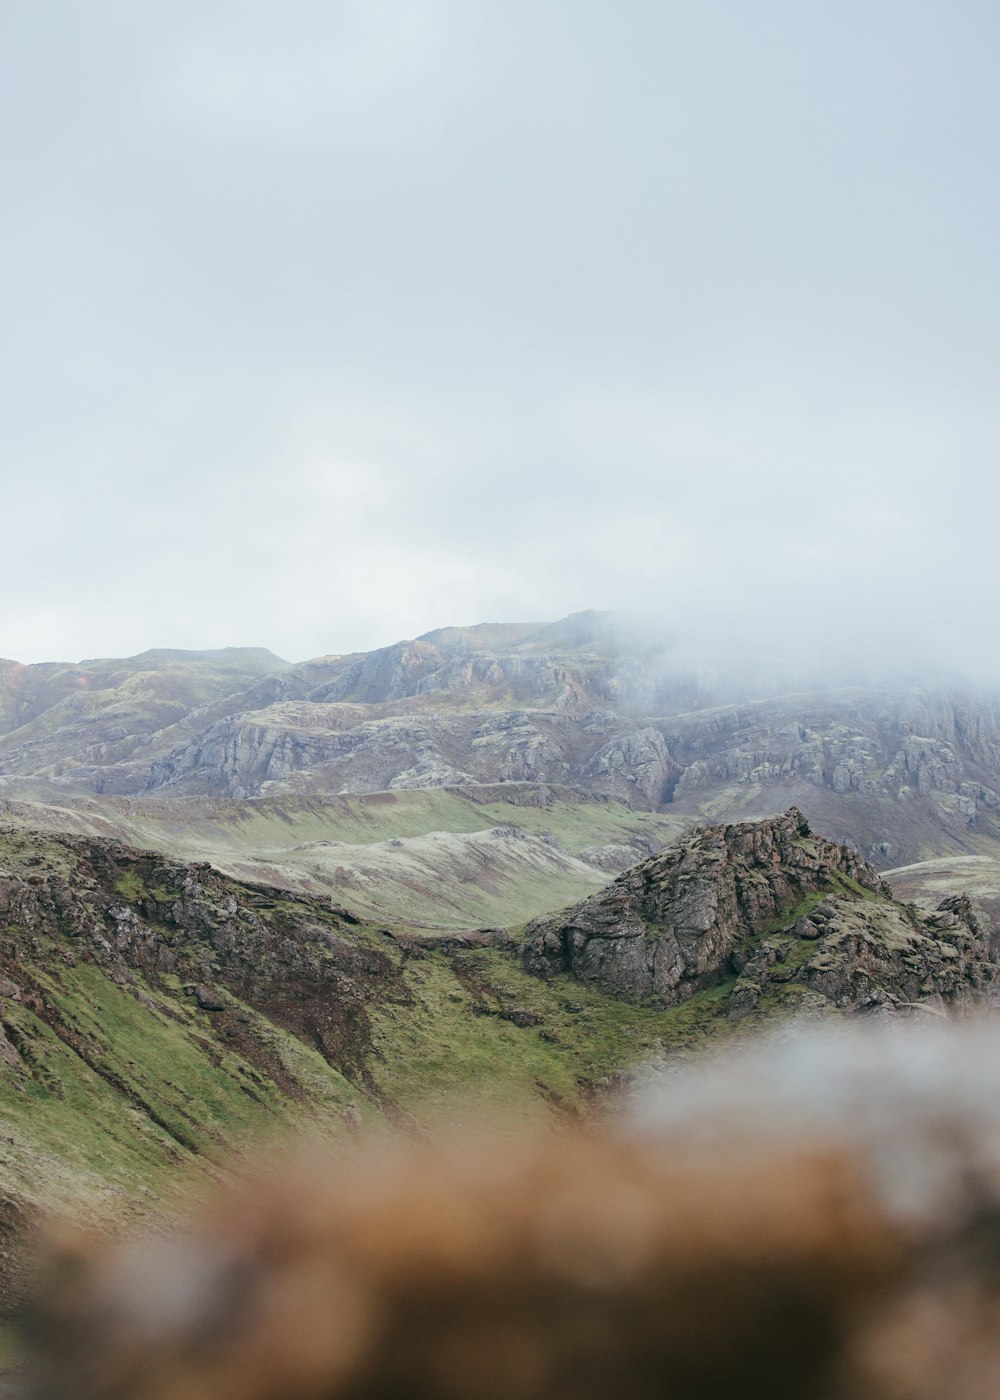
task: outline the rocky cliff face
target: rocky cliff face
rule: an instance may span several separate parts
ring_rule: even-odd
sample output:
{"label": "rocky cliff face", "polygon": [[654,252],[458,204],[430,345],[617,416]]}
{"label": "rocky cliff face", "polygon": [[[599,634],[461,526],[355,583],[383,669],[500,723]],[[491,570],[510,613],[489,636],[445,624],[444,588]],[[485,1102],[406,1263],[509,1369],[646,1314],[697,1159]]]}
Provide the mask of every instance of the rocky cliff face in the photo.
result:
{"label": "rocky cliff face", "polygon": [[[388,791],[488,783],[577,783],[595,748],[616,728],[614,717],[602,712],[568,715],[541,710],[457,711],[380,714],[360,706],[285,702],[262,711],[221,721],[184,747],[151,765],[147,786],[149,792],[169,796],[215,792],[234,797],[249,797],[283,790],[307,793]],[[594,787],[610,795],[636,794],[637,806],[650,806],[646,793],[658,794],[663,789],[663,739],[653,731],[652,758],[647,738],[631,746],[628,734],[618,742],[618,750],[603,760]]]}
{"label": "rocky cliff face", "polygon": [[672,796],[675,801],[722,784],[747,787],[797,783],[866,801],[885,799],[920,804],[920,799],[932,798],[942,810],[971,819],[994,810],[998,795],[993,791],[1000,768],[1000,709],[984,697],[906,688],[895,691],[843,691],[825,696],[801,695],[681,717],[663,725],[668,743],[681,769]]}
{"label": "rocky cliff face", "polygon": [[696,819],[705,809],[752,816],[786,803],[806,803],[829,830],[857,845],[881,868],[912,862],[934,851],[973,852],[977,837],[1000,838],[1000,719],[986,702],[938,698],[934,703],[908,693],[872,696],[853,692],[835,697],[800,696],[637,723],[609,708],[464,710],[453,700],[445,709],[385,713],[377,707],[307,701],[277,703],[262,710],[225,719],[151,764],[144,779],[145,790],[166,796],[215,792],[239,798],[288,791],[316,794],[489,783],[532,782],[572,785],[597,796],[612,796],[640,809],[676,810]]}
{"label": "rocky cliff face", "polygon": [[688,837],[622,874],[608,887],[556,918],[537,920],[528,927],[525,959],[528,969],[544,977],[563,971],[625,1000],[677,1005],[699,992],[733,978],[728,1014],[735,1020],[757,1008],[768,987],[792,985],[836,1007],[895,1006],[925,1001],[936,1007],[966,1008],[987,998],[997,973],[995,949],[965,900],[950,900],[930,916],[898,904],[875,870],[852,849],[814,836],[802,814],[795,807],[782,815],[757,821],[695,829]]}

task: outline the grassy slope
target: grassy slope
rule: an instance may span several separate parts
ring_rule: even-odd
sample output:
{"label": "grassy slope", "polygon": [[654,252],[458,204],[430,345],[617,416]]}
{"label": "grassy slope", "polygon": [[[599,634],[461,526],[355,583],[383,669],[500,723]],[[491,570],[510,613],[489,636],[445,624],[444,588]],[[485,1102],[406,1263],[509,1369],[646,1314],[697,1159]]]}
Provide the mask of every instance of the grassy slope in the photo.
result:
{"label": "grassy slope", "polygon": [[[79,1053],[26,1007],[5,1003],[4,1020],[21,1053],[26,1072],[0,1071],[0,1104],[4,1125],[0,1162],[4,1186],[32,1205],[67,1205],[104,1215],[170,1190],[180,1165],[210,1172],[232,1142],[245,1141],[308,1116],[295,1097],[280,1091],[275,1082],[239,1053],[226,1051],[211,1034],[209,1014],[157,989],[140,987],[158,1007],[144,1005],[93,965],[81,964],[58,972],[38,971],[37,983],[86,1052]],[[297,1095],[314,1110],[327,1109],[331,1118],[347,1104],[362,1104],[361,1096],[315,1052],[245,1008],[253,1032],[277,1051]]]}
{"label": "grassy slope", "polygon": [[0,1379],[4,1370],[16,1365],[21,1359],[22,1353],[21,1343],[13,1324],[0,1321]]}
{"label": "grassy slope", "polygon": [[[376,1043],[384,1058],[375,1075],[405,1105],[422,1113],[443,1108],[455,1100],[472,1102],[480,1115],[485,1107],[524,1113],[555,1110],[573,1113],[585,1110],[593,1096],[624,1071],[667,1050],[695,1046],[731,1028],[724,1017],[731,981],[700,994],[682,1006],[667,1010],[624,1004],[563,975],[547,983],[526,974],[515,960],[495,950],[462,953],[448,961],[432,956],[410,975],[419,997],[417,1013],[405,1018],[379,1017]],[[525,1012],[535,1024],[520,1025],[507,1017]]]}
{"label": "grassy slope", "polygon": [[[516,923],[571,903],[607,883],[609,872],[579,858],[587,848],[645,840],[659,843],[671,840],[687,823],[687,819],[636,812],[617,802],[582,801],[569,792],[539,806],[507,800],[485,800],[448,789],[314,799],[280,798],[244,802],[184,799],[159,802],[112,799],[56,806],[9,805],[3,816],[14,823],[116,838],[188,860],[206,860],[239,878],[259,880],[308,893],[327,893],[367,916],[454,928]],[[496,827],[513,828],[541,839],[528,843],[487,833]],[[434,839],[439,833],[468,839]]]}
{"label": "grassy slope", "polygon": [[[253,1146],[284,1127],[309,1125],[347,1137],[348,1112],[373,1122],[382,1118],[383,1106],[312,1049],[236,1000],[251,1029],[280,1059],[291,1095],[237,1050],[228,1051],[211,1032],[212,1014],[156,988],[139,987],[162,1009],[150,1009],[93,966],[81,965],[37,978],[66,1025],[88,1042],[83,1057],[25,1007],[4,1005],[4,1018],[25,1062],[21,1073],[0,1065],[0,1176],[4,1189],[30,1205],[65,1207],[96,1218],[121,1218],[171,1194],[193,1174],[213,1173],[232,1145]],[[582,1112],[609,1080],[656,1053],[724,1032],[728,982],[671,1011],[624,1005],[564,977],[548,983],[526,976],[515,959],[494,949],[451,954],[433,951],[410,963],[406,977],[413,1003],[373,1008],[374,1038],[368,1066],[378,1093],[420,1120],[458,1101],[534,1116]],[[503,1015],[524,1012],[535,1023],[520,1026]]]}

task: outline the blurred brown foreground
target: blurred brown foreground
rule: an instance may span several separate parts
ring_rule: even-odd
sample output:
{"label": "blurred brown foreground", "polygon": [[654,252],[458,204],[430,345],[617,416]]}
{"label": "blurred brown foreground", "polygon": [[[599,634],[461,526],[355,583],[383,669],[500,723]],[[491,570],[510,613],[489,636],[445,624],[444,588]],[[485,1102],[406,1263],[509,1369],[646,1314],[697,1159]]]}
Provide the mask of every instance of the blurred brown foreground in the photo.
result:
{"label": "blurred brown foreground", "polygon": [[33,1327],[38,1358],[32,1393],[47,1400],[403,1400],[622,1400],[629,1397],[985,1400],[1000,1395],[1000,1029],[958,1029],[943,1024],[874,1034],[805,1032],[650,1082],[623,1116],[599,1131],[461,1142],[374,1142],[350,1164],[308,1155],[293,1171],[257,1178],[223,1194],[183,1231],[114,1248],[81,1245],[52,1262]]}

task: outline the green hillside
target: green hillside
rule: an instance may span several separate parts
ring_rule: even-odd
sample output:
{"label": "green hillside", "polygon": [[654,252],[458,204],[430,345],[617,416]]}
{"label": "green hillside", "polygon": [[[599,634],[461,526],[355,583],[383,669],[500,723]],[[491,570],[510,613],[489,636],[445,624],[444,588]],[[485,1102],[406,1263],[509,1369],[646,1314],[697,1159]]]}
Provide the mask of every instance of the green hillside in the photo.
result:
{"label": "green hillside", "polygon": [[563,906],[601,887],[613,872],[643,857],[680,833],[687,819],[631,810],[621,802],[585,800],[569,789],[536,790],[509,785],[465,791],[436,789],[318,798],[283,797],[242,801],[193,798],[164,801],[107,798],[56,805],[0,803],[0,818],[13,824],[120,840],[187,860],[206,860],[238,878],[264,881],[303,893],[328,895],[370,917],[452,928],[516,923]]}

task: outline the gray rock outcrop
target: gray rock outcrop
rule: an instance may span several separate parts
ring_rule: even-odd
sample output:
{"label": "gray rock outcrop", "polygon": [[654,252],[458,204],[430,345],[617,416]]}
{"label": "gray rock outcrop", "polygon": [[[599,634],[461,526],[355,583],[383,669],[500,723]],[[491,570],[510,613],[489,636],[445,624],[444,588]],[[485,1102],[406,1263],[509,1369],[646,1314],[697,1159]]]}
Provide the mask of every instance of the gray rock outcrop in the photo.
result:
{"label": "gray rock outcrop", "polygon": [[734,977],[729,1014],[735,1020],[757,1009],[767,989],[793,983],[837,1007],[899,1006],[927,999],[961,1008],[987,998],[996,976],[995,950],[966,902],[947,901],[936,914],[920,915],[911,907],[898,905],[874,868],[849,847],[814,836],[799,809],[778,816],[744,823],[696,828],[686,838],[623,873],[611,885],[559,916],[537,920],[528,926],[524,956],[527,969],[543,977],[566,971],[620,999],[674,1005]]}
{"label": "gray rock outcrop", "polygon": [[627,798],[636,794],[650,804],[659,805],[667,799],[670,788],[682,771],[671,757],[661,732],[651,725],[616,737],[600,748],[583,770],[583,779],[596,780],[607,790]]}

